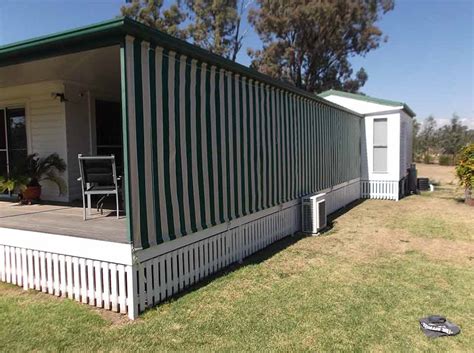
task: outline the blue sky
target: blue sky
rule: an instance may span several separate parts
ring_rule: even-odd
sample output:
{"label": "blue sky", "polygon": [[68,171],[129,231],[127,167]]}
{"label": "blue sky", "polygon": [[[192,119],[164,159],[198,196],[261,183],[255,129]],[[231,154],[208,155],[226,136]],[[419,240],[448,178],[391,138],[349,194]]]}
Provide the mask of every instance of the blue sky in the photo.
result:
{"label": "blue sky", "polygon": [[[354,71],[363,66],[369,74],[369,79],[361,91],[377,97],[404,101],[412,107],[421,120],[432,114],[443,123],[455,112],[474,129],[474,1],[470,0],[396,0],[395,10],[386,15],[380,22],[379,26],[389,38],[388,42],[365,57],[353,58]],[[0,0],[0,45],[93,23],[112,18],[119,14],[119,9],[125,0]],[[249,30],[243,48],[251,47],[258,48],[261,44],[257,36],[246,23]],[[246,54],[246,50],[242,50],[238,59],[241,64],[248,65],[250,61]]]}

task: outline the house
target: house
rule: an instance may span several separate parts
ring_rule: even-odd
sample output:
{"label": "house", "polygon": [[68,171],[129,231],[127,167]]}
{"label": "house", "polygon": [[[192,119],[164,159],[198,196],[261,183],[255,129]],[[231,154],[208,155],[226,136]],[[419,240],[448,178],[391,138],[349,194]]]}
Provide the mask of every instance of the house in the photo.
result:
{"label": "house", "polygon": [[[68,164],[64,175],[69,191],[61,196],[50,185],[44,184],[43,200],[56,202],[24,207],[0,201],[0,280],[65,297],[106,309],[127,313],[130,318],[231,264],[301,229],[300,197],[315,193],[325,193],[328,214],[361,197],[362,165],[361,141],[364,137],[364,115],[303,91],[126,18],[119,18],[98,24],[0,47],[0,126],[5,126],[0,154],[0,172],[7,174],[18,155],[58,153]],[[119,219],[100,215],[86,222],[81,219],[82,210],[69,204],[80,196],[77,154],[104,155],[115,154],[122,170],[125,215]]]}
{"label": "house", "polygon": [[412,118],[416,116],[412,109],[405,103],[372,97],[366,95],[349,93],[335,90],[328,90],[318,95],[329,101],[354,111],[364,116],[362,131],[362,144],[361,197],[398,200],[405,195],[408,170],[412,163],[412,141],[413,125]]}

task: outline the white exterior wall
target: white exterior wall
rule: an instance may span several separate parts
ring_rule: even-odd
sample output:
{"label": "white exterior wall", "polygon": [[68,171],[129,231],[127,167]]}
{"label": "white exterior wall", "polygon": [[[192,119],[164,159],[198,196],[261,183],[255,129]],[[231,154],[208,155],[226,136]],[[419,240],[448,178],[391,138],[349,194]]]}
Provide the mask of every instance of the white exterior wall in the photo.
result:
{"label": "white exterior wall", "polygon": [[413,127],[413,123],[411,117],[403,111],[400,114],[400,162],[400,180],[407,175],[407,170],[410,166],[412,162]]}
{"label": "white exterior wall", "polygon": [[[67,161],[65,110],[64,104],[57,99],[50,97],[52,92],[63,92],[63,83],[56,81],[0,88],[0,107],[25,107],[28,151],[28,154],[37,153],[41,156],[46,156],[52,153],[58,153],[60,157]],[[68,194],[59,195],[58,190],[56,185],[48,182],[42,182],[42,198],[54,201],[68,201]],[[68,181],[68,174],[67,170],[63,176],[66,181]]]}
{"label": "white exterior wall", "polygon": [[72,97],[65,103],[66,115],[67,154],[67,159],[69,183],[69,200],[82,199],[80,183],[76,180],[80,175],[78,161],[77,157],[79,153],[86,154],[91,154],[91,143],[90,104],[89,100],[90,96],[89,92],[81,90],[78,86],[71,84],[65,84],[65,93],[66,97]]}

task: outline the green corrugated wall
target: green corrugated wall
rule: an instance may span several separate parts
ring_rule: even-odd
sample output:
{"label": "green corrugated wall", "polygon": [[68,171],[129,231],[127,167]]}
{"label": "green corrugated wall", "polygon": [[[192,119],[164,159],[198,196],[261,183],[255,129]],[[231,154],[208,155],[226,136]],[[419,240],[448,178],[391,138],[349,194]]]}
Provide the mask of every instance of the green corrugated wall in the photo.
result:
{"label": "green corrugated wall", "polygon": [[286,90],[274,87],[197,60],[127,36],[122,52],[122,62],[125,75],[123,83],[125,101],[125,139],[128,156],[128,214],[134,246],[145,248],[181,237],[218,224],[274,206],[352,179],[360,177],[360,120],[358,116]]}

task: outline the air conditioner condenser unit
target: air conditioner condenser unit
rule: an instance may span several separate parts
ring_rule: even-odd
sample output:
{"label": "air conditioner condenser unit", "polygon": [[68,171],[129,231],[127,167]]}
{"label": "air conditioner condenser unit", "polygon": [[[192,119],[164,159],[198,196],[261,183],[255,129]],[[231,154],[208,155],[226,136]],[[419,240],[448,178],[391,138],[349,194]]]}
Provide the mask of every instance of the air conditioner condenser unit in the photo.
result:
{"label": "air conditioner condenser unit", "polygon": [[321,230],[325,228],[327,224],[326,209],[325,193],[318,194],[306,196],[302,198],[302,232],[308,234],[318,234]]}

